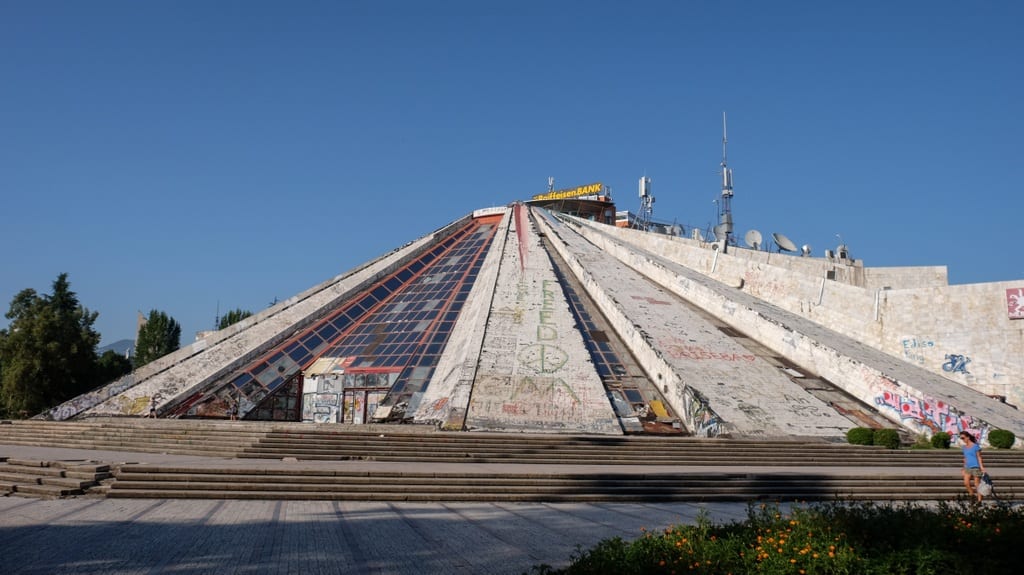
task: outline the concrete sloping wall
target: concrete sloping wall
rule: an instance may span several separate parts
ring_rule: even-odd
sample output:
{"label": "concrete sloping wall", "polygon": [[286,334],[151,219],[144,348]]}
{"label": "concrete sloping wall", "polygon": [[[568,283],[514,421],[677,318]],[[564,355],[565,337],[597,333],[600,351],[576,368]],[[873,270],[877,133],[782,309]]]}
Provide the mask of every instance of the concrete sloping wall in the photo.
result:
{"label": "concrete sloping wall", "polygon": [[[984,437],[991,428],[1002,428],[1024,437],[1024,415],[1012,407],[998,402],[977,391],[927,371],[833,329],[828,322],[814,321],[747,292],[748,286],[737,274],[718,271],[736,265],[737,259],[714,251],[708,257],[706,276],[671,259],[673,242],[644,236],[637,246],[627,242],[637,236],[617,233],[616,229],[589,225],[577,220],[583,235],[602,249],[671,291],[692,302],[791,361],[829,380],[869,405],[876,405],[884,415],[911,431],[928,434],[940,430],[952,432],[967,429]],[[799,301],[804,279],[795,274],[791,288]],[[872,304],[869,308],[862,297],[857,303],[863,315],[873,316],[868,310],[881,309]],[[786,286],[781,285],[770,291],[776,299],[793,302],[782,297]],[[828,288],[858,291],[856,287],[839,285]],[[820,321],[819,310],[804,313]],[[647,249],[652,246],[667,248],[657,254]],[[713,279],[723,276],[731,285]]]}
{"label": "concrete sloping wall", "polygon": [[[1005,396],[1010,404],[1024,407],[1024,319],[1010,319],[1007,312],[1007,290],[1024,289],[1024,281],[947,286],[945,267],[860,268],[865,287],[826,279],[829,271],[842,273],[845,267],[823,259],[737,249],[722,254],[687,239],[618,228],[603,230],[617,239],[670,260],[824,326],[933,373],[987,394]],[[581,221],[581,225],[593,227],[592,223]]]}
{"label": "concrete sloping wall", "polygon": [[619,334],[630,334],[623,338],[639,362],[656,382],[676,412],[683,415],[688,429],[699,435],[731,434],[752,437],[802,436],[841,439],[854,423],[793,382],[775,366],[755,355],[665,290],[578,234],[572,228],[551,219],[544,219],[551,240]]}
{"label": "concrete sloping wall", "polygon": [[516,204],[504,243],[494,242],[502,247],[497,281],[494,289],[465,424],[468,430],[556,432],[599,434],[621,434],[622,430],[591,360],[557,277],[524,206]]}
{"label": "concrete sloping wall", "polygon": [[161,410],[203,389],[241,366],[301,328],[311,323],[367,285],[398,268],[421,251],[458,228],[464,218],[437,231],[343,275],[337,276],[227,328],[143,366],[128,376],[92,392],[72,399],[42,415],[47,418],[61,420],[78,417],[145,414],[151,402],[155,402]]}

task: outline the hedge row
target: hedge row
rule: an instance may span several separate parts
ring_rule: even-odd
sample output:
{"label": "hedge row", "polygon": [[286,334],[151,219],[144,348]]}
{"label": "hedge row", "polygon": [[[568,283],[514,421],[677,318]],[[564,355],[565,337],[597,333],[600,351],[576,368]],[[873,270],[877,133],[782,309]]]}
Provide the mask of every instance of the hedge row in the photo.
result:
{"label": "hedge row", "polygon": [[[859,445],[875,445],[895,449],[899,447],[900,441],[898,432],[894,429],[875,429],[864,427],[857,427],[849,430],[846,435],[847,440],[850,444]],[[1008,449],[1015,443],[1015,436],[1011,431],[995,429],[988,432],[988,442],[993,448]],[[930,443],[934,448],[945,449],[950,447],[952,438],[948,432],[935,432],[930,439]]]}

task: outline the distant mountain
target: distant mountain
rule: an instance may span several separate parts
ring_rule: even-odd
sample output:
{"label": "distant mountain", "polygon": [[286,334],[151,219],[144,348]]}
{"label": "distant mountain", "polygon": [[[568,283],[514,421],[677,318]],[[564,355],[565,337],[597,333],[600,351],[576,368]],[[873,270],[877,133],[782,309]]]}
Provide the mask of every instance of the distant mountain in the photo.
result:
{"label": "distant mountain", "polygon": [[98,348],[97,351],[97,355],[103,355],[106,351],[111,350],[124,357],[130,357],[134,352],[135,341],[127,338]]}

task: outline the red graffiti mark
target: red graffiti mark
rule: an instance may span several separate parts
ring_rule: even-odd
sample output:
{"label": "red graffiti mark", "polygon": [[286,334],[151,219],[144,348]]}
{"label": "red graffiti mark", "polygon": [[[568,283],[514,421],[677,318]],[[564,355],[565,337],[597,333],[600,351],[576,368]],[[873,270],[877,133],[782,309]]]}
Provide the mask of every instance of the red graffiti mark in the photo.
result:
{"label": "red graffiti mark", "polygon": [[752,354],[741,354],[729,352],[718,352],[712,351],[699,347],[674,344],[671,344],[665,347],[666,353],[670,356],[677,359],[708,360],[734,361],[752,362],[756,360],[756,356]]}
{"label": "red graffiti mark", "polygon": [[657,300],[648,296],[635,296],[634,294],[633,299],[644,301],[653,305],[670,305],[670,302],[667,301]]}
{"label": "red graffiti mark", "polygon": [[521,203],[515,203],[513,210],[514,214],[520,259],[521,272],[525,270],[528,252],[526,239],[527,235],[526,231],[527,223],[526,213]]}

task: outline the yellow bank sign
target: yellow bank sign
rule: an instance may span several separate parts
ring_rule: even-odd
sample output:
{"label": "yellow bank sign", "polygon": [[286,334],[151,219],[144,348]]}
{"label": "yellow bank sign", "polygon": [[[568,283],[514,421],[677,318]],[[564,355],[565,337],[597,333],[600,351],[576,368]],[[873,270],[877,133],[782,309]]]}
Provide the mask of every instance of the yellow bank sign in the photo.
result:
{"label": "yellow bank sign", "polygon": [[583,196],[596,195],[600,194],[603,189],[603,185],[599,182],[572,188],[559,190],[533,196],[531,200],[553,200],[571,198]]}

